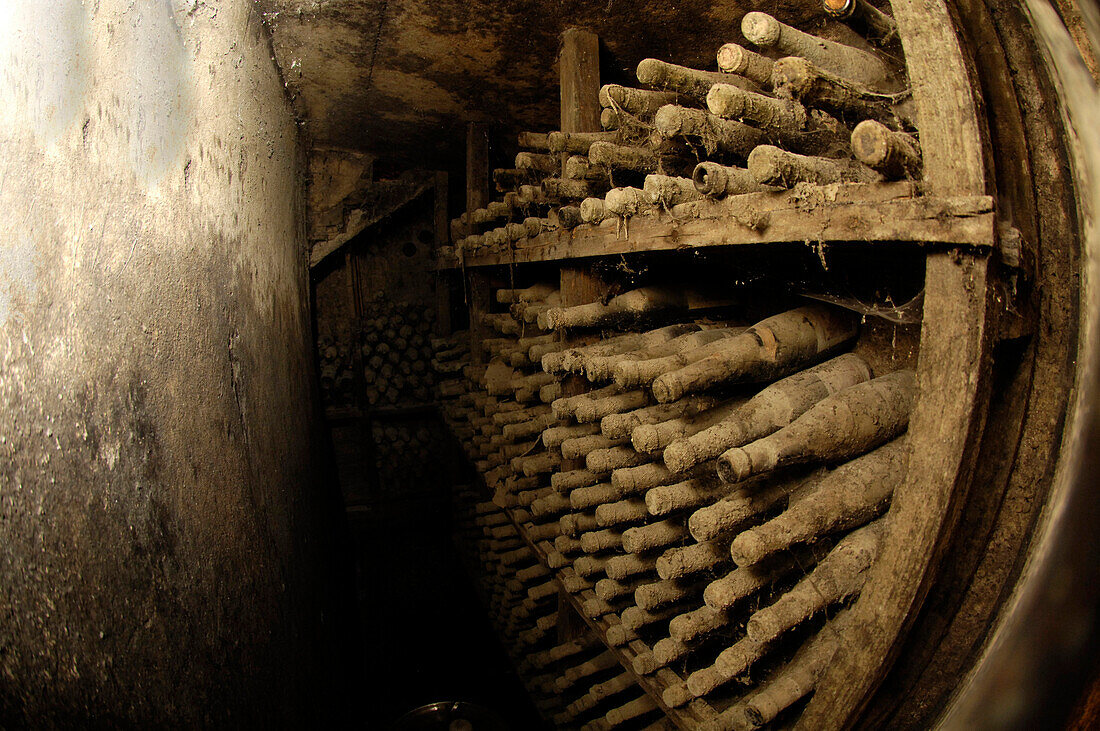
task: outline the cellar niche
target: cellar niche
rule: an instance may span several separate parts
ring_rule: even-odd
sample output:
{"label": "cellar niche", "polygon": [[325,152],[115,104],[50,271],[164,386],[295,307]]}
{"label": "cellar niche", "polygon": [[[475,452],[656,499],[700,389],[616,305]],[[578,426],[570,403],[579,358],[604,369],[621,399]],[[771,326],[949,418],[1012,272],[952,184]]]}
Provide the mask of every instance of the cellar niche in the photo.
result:
{"label": "cellar niche", "polygon": [[0,727],[149,726],[326,726],[413,730],[1090,729],[1098,720],[1099,501],[1092,486],[1097,441],[1096,194],[1100,84],[1091,5],[1073,0],[854,0],[507,3],[401,0],[174,2],[151,7],[67,2],[57,35],[33,1],[0,16],[0,54],[18,72],[3,83],[1,218],[16,235],[3,254],[1,407],[14,427],[0,439],[10,463],[0,497],[0,706]]}

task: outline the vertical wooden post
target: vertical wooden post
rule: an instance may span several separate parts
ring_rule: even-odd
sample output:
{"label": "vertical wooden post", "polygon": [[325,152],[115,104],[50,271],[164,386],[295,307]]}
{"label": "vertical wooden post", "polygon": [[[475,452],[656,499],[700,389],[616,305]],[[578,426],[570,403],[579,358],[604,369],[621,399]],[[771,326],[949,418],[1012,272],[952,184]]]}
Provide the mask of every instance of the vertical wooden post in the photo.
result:
{"label": "vertical wooden post", "polygon": [[[466,150],[467,154],[466,165],[466,207],[468,212],[485,207],[489,199],[489,174],[488,125],[480,122],[470,122],[467,127]],[[476,232],[471,221],[469,231],[470,235]]]}
{"label": "vertical wooden post", "polygon": [[[560,123],[562,132],[592,132],[600,130],[600,110],[598,98],[600,85],[598,38],[596,34],[578,29],[568,29],[562,35],[562,48],[559,60],[560,86]],[[561,270],[560,289],[563,305],[568,306],[593,302],[601,295],[602,284],[588,267],[564,265]]]}
{"label": "vertical wooden post", "polygon": [[[593,33],[577,29],[568,29],[562,35],[562,48],[559,60],[560,84],[560,129],[564,132],[588,132],[600,130],[600,109],[598,99],[600,84],[598,37]],[[589,267],[564,264],[560,271],[560,293],[564,307],[597,301],[602,294],[603,284]],[[557,629],[559,642],[575,639],[586,631],[586,625],[576,614],[566,597],[559,597],[558,625]],[[563,395],[567,396],[580,394],[588,390],[587,382],[580,376],[568,376],[563,383]],[[586,465],[582,459],[563,462],[561,470],[582,469]],[[562,155],[563,166],[568,153]]]}
{"label": "vertical wooden post", "polygon": [[562,132],[596,132],[601,130],[599,100],[600,78],[598,36],[592,32],[571,28],[562,33],[562,48],[559,60],[560,86],[560,124]]}
{"label": "vertical wooden post", "polygon": [[[471,122],[467,128],[466,203],[468,214],[487,205],[489,198],[489,172],[488,126],[484,123]],[[489,310],[490,298],[490,289],[487,276],[476,268],[468,272],[467,304],[470,317],[471,351],[472,359],[476,364],[483,361],[481,342],[484,337],[484,329],[480,321],[480,316]],[[470,234],[476,233],[475,226],[471,220],[468,230]]]}
{"label": "vertical wooden post", "polygon": [[[441,248],[449,242],[448,200],[449,188],[449,177],[447,171],[436,171],[434,179],[434,244],[437,255]],[[452,276],[449,272],[439,271],[436,277],[436,305],[435,332],[436,336],[447,336],[452,332],[451,313],[451,284]]]}
{"label": "vertical wooden post", "polygon": [[[562,132],[594,132],[601,130],[599,100],[600,78],[598,40],[596,34],[578,29],[568,29],[562,35],[562,48],[559,60],[560,86],[560,123]],[[594,302],[601,295],[601,283],[588,267],[562,266],[560,287],[563,305],[568,306]]]}

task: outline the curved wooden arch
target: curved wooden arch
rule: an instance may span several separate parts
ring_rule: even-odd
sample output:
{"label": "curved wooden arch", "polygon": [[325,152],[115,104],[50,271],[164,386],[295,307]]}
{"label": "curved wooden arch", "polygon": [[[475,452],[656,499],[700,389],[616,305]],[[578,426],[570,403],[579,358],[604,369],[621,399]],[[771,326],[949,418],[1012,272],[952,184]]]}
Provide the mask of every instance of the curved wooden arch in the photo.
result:
{"label": "curved wooden arch", "polygon": [[[985,422],[989,375],[991,294],[987,256],[958,251],[929,253],[926,262],[925,306],[917,373],[920,397],[910,421],[908,478],[894,495],[888,519],[891,526],[862,594],[853,607],[854,622],[796,727],[819,730],[846,728],[854,723],[900,649],[903,638],[932,582],[957,519],[958,510],[968,490]],[[936,195],[983,195],[987,189],[980,118],[974,87],[949,10],[943,0],[893,0],[892,4],[906,56],[910,84],[915,102],[924,158],[924,180],[927,192]]]}

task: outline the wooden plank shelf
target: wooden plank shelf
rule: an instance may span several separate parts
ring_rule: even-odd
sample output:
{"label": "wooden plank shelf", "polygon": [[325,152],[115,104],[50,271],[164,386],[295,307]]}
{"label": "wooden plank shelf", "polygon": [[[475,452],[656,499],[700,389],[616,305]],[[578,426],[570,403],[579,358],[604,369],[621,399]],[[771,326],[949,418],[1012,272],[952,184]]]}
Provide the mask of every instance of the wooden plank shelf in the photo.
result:
{"label": "wooden plank shelf", "polygon": [[981,250],[991,248],[996,241],[994,205],[991,196],[966,196],[944,197],[919,195],[919,186],[911,182],[865,184],[805,185],[773,193],[756,193],[683,203],[668,210],[652,209],[625,220],[613,218],[596,225],[586,224],[571,230],[551,230],[504,248],[480,247],[441,261],[437,265],[441,269],[569,260],[644,252],[792,242],[811,243],[887,243],[948,244]]}
{"label": "wooden plank shelf", "polygon": [[634,670],[634,658],[644,652],[648,652],[652,649],[640,640],[632,640],[620,645],[613,644],[608,639],[608,630],[621,622],[618,615],[613,613],[594,618],[588,615],[583,609],[583,604],[586,600],[598,598],[591,589],[575,593],[566,592],[567,578],[575,575],[571,566],[552,569],[549,565],[546,552],[540,545],[530,539],[523,523],[517,519],[513,509],[503,509],[522,540],[534,554],[539,562],[551,570],[559,586],[559,596],[566,598],[575,613],[581,618],[643,690],[678,728],[691,731],[697,728],[702,721],[715,717],[718,713],[704,700],[696,698],[683,707],[675,708],[665,703],[663,696],[664,690],[674,684],[682,685],[685,681],[669,668],[660,668],[650,675],[641,675]]}

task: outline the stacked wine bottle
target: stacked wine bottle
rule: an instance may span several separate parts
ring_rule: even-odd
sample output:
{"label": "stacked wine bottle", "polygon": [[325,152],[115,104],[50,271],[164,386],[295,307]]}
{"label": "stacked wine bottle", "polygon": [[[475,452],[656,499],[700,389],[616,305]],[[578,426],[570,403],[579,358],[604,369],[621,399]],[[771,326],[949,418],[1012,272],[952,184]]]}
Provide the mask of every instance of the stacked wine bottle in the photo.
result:
{"label": "stacked wine bottle", "polygon": [[632,674],[624,669],[591,629],[582,628],[567,640],[558,639],[558,580],[519,535],[509,516],[493,502],[481,502],[478,488],[461,485],[454,490],[454,535],[456,546],[494,626],[538,710],[557,727],[598,730],[628,727],[664,731],[675,728],[664,719],[656,704],[641,690]]}
{"label": "stacked wine bottle", "polygon": [[352,343],[350,338],[337,335],[325,335],[318,339],[319,374],[323,400],[327,408],[344,408],[353,406],[355,402],[355,378]]}
{"label": "stacked wine bottle", "polygon": [[[897,41],[892,19],[863,0],[843,2],[844,10],[834,10],[828,0],[825,13],[851,21],[848,25],[832,22],[822,27],[829,37],[812,36],[759,11],[745,14],[741,26],[744,42],[724,44],[716,54],[718,71],[692,69],[651,58],[640,61],[635,74],[645,89],[606,84],[599,93],[604,131],[579,133],[522,133],[514,168],[495,170],[494,179],[503,198],[451,221],[456,256],[496,253],[529,245],[539,234],[613,221],[616,228],[636,216],[668,216],[677,222],[700,215],[700,200],[728,199],[727,212],[738,209],[737,201],[755,201],[754,195],[810,186],[808,192],[826,185],[919,179],[921,154]],[[741,221],[751,229],[762,222]]]}
{"label": "stacked wine bottle", "polygon": [[[609,654],[646,694],[639,704],[685,728],[748,729],[790,722],[811,694],[846,628],[846,607],[858,596],[877,553],[892,492],[905,476],[905,433],[916,390],[913,372],[859,350],[861,316],[824,304],[792,305],[740,322],[734,294],[727,302],[677,282],[632,289],[602,302],[565,307],[554,285],[496,292],[508,312],[480,316],[478,325],[495,331],[478,354],[461,352],[466,336],[437,350],[447,419],[498,508],[567,596],[557,611],[578,611]],[[636,67],[641,89],[609,84],[600,91],[603,132],[521,134],[514,169],[495,172],[502,199],[451,222],[458,256],[523,249],[548,232],[600,226],[627,235],[635,217],[692,219],[719,198],[742,228],[767,227],[750,215],[763,196],[827,200],[841,189],[856,199],[882,182],[919,179],[921,160],[893,20],[867,2],[826,2],[825,11],[850,23],[823,25],[824,38],[807,34],[764,13],[748,13],[740,26],[745,42],[725,44],[717,53],[718,71],[699,71],[648,58]],[[559,725],[580,725],[562,715]]]}
{"label": "stacked wine bottle", "polygon": [[380,298],[368,302],[365,307],[361,345],[364,382],[364,396],[369,408],[381,408],[430,402],[434,378],[430,364],[434,353],[429,340],[432,323],[428,308],[413,303],[395,302]]}
{"label": "stacked wine bottle", "polygon": [[[560,308],[550,287],[498,291],[498,301],[522,304],[509,326],[502,316],[484,319],[513,334],[485,340],[489,365],[464,368],[471,387],[449,399],[448,420],[493,496],[543,566],[551,571],[601,636],[669,708],[683,708],[713,728],[756,727],[775,719],[808,694],[832,651],[845,606],[857,595],[875,555],[892,490],[904,474],[904,435],[915,389],[911,370],[875,374],[866,360],[848,350],[858,337],[860,316],[824,305],[799,306],[746,327],[726,321],[693,319],[682,287],[649,287],[619,295],[607,302]],[[605,337],[590,345],[570,348],[542,333],[530,336],[515,329],[528,309],[536,323],[582,335],[646,317],[674,321],[663,326]],[[593,389],[578,396],[560,396],[564,378],[582,376]]]}

